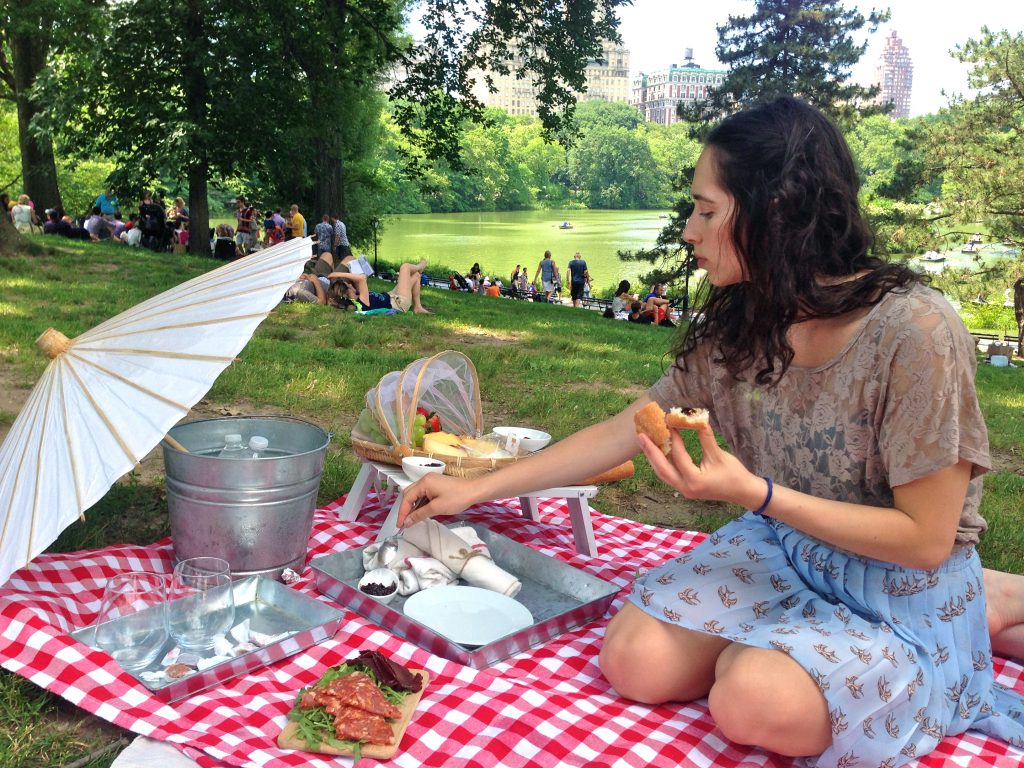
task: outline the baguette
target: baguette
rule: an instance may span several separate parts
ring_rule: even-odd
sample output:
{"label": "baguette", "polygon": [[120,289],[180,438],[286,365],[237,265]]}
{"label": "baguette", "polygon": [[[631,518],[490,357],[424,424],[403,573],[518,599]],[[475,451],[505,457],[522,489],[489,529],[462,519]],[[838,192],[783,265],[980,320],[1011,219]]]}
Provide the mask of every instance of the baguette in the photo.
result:
{"label": "baguette", "polygon": [[645,434],[668,456],[671,451],[671,430],[690,429],[695,430],[710,429],[710,412],[703,408],[683,408],[673,407],[667,414],[656,402],[652,402],[637,412],[633,417],[638,434]]}
{"label": "baguette", "polygon": [[597,475],[593,476],[582,481],[580,485],[591,485],[612,482],[634,476],[635,469],[632,459],[621,464]]}
{"label": "baguette", "polygon": [[667,455],[671,452],[670,432],[666,423],[666,414],[659,404],[655,402],[651,402],[634,414],[634,422],[638,434],[644,434]]}

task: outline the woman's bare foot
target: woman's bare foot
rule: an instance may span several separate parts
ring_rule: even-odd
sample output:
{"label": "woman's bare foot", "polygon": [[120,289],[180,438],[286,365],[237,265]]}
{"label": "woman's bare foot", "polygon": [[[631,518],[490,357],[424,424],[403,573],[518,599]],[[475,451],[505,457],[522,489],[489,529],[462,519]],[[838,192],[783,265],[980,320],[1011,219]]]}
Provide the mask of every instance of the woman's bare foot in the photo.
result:
{"label": "woman's bare foot", "polygon": [[434,314],[433,312],[424,307],[425,306],[420,305],[420,306],[414,308],[413,312],[416,314],[426,314],[430,315]]}
{"label": "woman's bare foot", "polygon": [[983,570],[987,607],[987,616],[993,649],[999,655],[1024,660],[1024,576],[987,569]]}

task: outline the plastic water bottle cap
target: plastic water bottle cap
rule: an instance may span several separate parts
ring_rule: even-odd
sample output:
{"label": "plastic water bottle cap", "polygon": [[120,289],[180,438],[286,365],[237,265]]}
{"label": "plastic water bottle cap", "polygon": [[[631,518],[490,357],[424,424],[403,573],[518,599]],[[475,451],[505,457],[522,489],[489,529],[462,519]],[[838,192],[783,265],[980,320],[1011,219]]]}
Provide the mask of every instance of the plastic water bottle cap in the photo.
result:
{"label": "plastic water bottle cap", "polygon": [[242,443],[242,436],[239,434],[229,434],[225,436],[225,440],[226,444],[231,444]]}
{"label": "plastic water bottle cap", "polygon": [[249,441],[249,448],[255,451],[262,451],[267,449],[269,442],[267,438],[260,436],[253,436]]}

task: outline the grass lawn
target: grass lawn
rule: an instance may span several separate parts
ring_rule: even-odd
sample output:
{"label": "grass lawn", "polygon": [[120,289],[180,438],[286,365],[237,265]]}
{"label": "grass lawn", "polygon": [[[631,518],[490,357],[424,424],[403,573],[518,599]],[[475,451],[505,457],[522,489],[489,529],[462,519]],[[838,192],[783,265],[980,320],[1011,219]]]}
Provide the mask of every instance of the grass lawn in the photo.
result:
{"label": "grass lawn", "polygon": [[[307,418],[332,433],[319,501],[326,504],[348,490],[359,467],[348,438],[367,392],[385,373],[443,349],[463,350],[476,364],[481,384],[485,427],[511,423],[543,428],[557,439],[616,412],[646,390],[666,369],[673,330],[606,320],[598,312],[425,289],[423,302],[437,314],[358,317],[322,306],[282,305],[262,324],[249,344],[194,410],[193,416],[287,414]],[[144,299],[215,266],[212,261],[96,243],[61,241],[58,249],[0,258],[0,435],[5,434],[47,361],[33,342],[50,325],[72,337]],[[983,513],[992,525],[979,551],[986,566],[1018,572],[1024,571],[1024,528],[1020,524],[1024,487],[1024,369],[980,367],[978,386],[990,434],[995,469],[986,476]],[[1,673],[0,698],[7,714],[0,729],[0,766],[59,766],[82,759],[118,737],[94,718],[78,719],[71,707],[15,676]],[[60,538],[53,548],[68,551],[122,542],[149,543],[168,534],[162,460],[155,452]],[[641,456],[634,478],[603,488],[592,504],[603,512],[658,525],[709,531],[741,511],[726,504],[689,502],[658,481]],[[109,753],[82,764],[97,768],[113,760]],[[430,274],[447,275],[447,265],[435,265]]]}

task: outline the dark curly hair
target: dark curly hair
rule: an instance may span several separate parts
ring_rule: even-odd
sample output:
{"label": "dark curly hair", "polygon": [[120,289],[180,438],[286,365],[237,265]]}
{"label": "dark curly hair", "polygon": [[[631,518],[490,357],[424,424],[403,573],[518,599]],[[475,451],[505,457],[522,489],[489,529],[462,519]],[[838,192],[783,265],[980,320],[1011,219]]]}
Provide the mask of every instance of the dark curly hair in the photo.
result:
{"label": "dark curly hair", "polygon": [[[716,358],[737,379],[753,372],[756,383],[775,385],[790,365],[794,353],[786,338],[791,324],[811,318],[831,317],[876,304],[884,295],[922,280],[921,276],[901,265],[890,264],[873,254],[874,239],[858,204],[859,179],[852,156],[840,131],[818,110],[793,97],[782,97],[728,117],[709,133],[705,145],[721,186],[734,200],[730,234],[744,271],[745,281],[717,288],[705,280],[697,294],[707,297],[698,319],[690,324],[673,349],[676,365],[685,368],[685,358],[706,336],[717,345]],[[858,280],[847,278],[865,272]]]}

